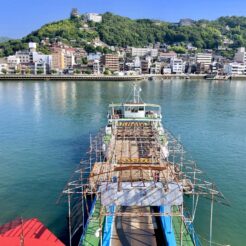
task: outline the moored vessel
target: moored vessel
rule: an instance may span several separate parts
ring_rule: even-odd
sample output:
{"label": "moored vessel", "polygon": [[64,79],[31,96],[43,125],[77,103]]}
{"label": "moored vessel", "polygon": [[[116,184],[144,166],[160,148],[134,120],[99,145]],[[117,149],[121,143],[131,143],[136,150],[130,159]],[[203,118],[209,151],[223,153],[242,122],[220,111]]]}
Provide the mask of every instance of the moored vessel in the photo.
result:
{"label": "moored vessel", "polygon": [[[212,243],[212,231],[213,205],[214,201],[226,202],[222,194],[215,187],[213,183],[203,179],[202,173],[192,161],[186,160],[183,146],[174,136],[163,127],[162,122],[161,106],[143,102],[140,96],[141,89],[134,85],[132,90],[131,99],[121,103],[113,103],[109,105],[107,125],[94,139],[90,138],[90,148],[87,159],[82,161],[80,167],[75,171],[75,176],[67,185],[63,192],[68,195],[70,245],[77,245],[72,240],[79,235],[78,245],[202,245],[200,240],[194,229],[194,220],[200,195],[211,199],[210,228],[210,235],[209,242]],[[190,209],[186,210],[186,195],[191,201]]]}

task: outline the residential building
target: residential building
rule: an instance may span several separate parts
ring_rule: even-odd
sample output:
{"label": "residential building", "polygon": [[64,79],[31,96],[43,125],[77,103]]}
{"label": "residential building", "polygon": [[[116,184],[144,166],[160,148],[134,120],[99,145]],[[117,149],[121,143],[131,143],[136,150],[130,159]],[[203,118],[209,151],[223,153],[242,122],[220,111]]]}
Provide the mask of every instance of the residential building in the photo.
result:
{"label": "residential building", "polygon": [[160,52],[158,56],[158,60],[161,61],[171,61],[169,60],[173,59],[177,58],[177,54],[175,52],[171,51],[169,52]]}
{"label": "residential building", "polygon": [[9,56],[7,59],[8,69],[8,73],[13,74],[11,73],[15,73],[19,68],[20,70],[20,58],[19,58],[14,55],[13,56]]}
{"label": "residential building", "polygon": [[86,58],[87,54],[87,52],[82,48],[75,48],[74,57],[76,65],[77,64],[81,64],[82,62],[82,58]]}
{"label": "residential building", "polygon": [[164,66],[163,69],[162,73],[165,74],[171,74],[172,72],[172,70],[170,66]]}
{"label": "residential building", "polygon": [[65,68],[72,68],[75,64],[75,59],[74,54],[75,53],[66,51],[64,57],[64,62]]}
{"label": "residential building", "polygon": [[233,62],[235,63],[230,63],[225,65],[224,68],[224,72],[229,75],[241,75],[246,74],[246,65],[245,65],[241,63]]}
{"label": "residential building", "polygon": [[149,74],[150,70],[150,65],[149,61],[146,60],[142,60],[141,63],[141,68],[142,74]]}
{"label": "residential building", "polygon": [[6,63],[0,63],[0,74],[3,74],[7,72],[8,70],[8,64]]}
{"label": "residential building", "polygon": [[62,70],[70,68],[75,65],[75,57],[74,55],[76,50],[73,48],[62,46],[56,46],[52,47],[52,69],[62,71]]}
{"label": "residential building", "polygon": [[104,67],[109,70],[113,72],[118,71],[119,71],[119,59],[118,55],[112,54],[106,54],[101,57],[101,62]]}
{"label": "residential building", "polygon": [[8,56],[7,61],[8,64],[12,64],[17,65],[21,63],[20,60],[20,58],[15,56],[15,55],[11,56]]}
{"label": "residential building", "polygon": [[27,70],[31,72],[32,73],[36,74],[37,70],[34,68],[41,65],[45,67],[44,71],[47,73],[49,72],[51,67],[52,61],[52,56],[50,55],[46,55],[36,51],[36,43],[31,42],[33,43],[29,43],[29,50],[27,50],[17,51],[14,56],[9,56],[7,60],[7,62],[9,65],[9,72],[11,73],[17,70],[18,69],[22,73],[26,73]]}
{"label": "residential building", "polygon": [[143,60],[141,60],[141,70],[143,74],[149,74],[150,72],[150,68],[152,64],[151,59],[150,57],[147,57]]}
{"label": "residential building", "polygon": [[62,49],[58,49],[60,50],[53,51],[52,54],[52,69],[57,70],[61,70],[65,69],[65,61],[64,57],[65,55]]}
{"label": "residential building", "polygon": [[135,58],[134,56],[133,63],[134,68],[140,68],[141,66],[141,62],[140,57],[136,56]]}
{"label": "residential building", "polygon": [[32,62],[32,60],[30,52],[31,51],[25,50],[21,51],[17,51],[15,54],[16,58],[19,58],[21,64],[30,64],[28,63]]}
{"label": "residential building", "polygon": [[158,56],[158,49],[150,48],[138,48],[132,47],[131,50],[131,56],[134,57],[136,56],[141,57],[147,56],[156,57]]}
{"label": "residential building", "polygon": [[49,73],[49,69],[50,69],[49,65],[44,61],[42,60],[38,60],[40,61],[35,62],[33,67],[34,71],[33,73],[36,74],[45,74]]}
{"label": "residential building", "polygon": [[102,22],[102,16],[100,14],[96,13],[86,13],[84,19],[85,17],[85,21],[90,21],[98,23]]}
{"label": "residential building", "polygon": [[100,60],[102,55],[100,52],[96,52],[98,53],[89,53],[87,56],[87,60],[89,61]]}
{"label": "residential building", "polygon": [[162,64],[161,62],[154,62],[150,68],[150,73],[153,74],[161,74]]}
{"label": "residential building", "polygon": [[95,74],[99,75],[101,73],[100,64],[100,60],[94,60],[93,63],[93,74]]}
{"label": "residential building", "polygon": [[235,55],[234,60],[235,62],[240,63],[246,64],[246,54],[245,47],[242,47],[238,48],[238,49]]}
{"label": "residential building", "polygon": [[210,65],[212,61],[212,54],[210,53],[198,53],[196,56],[196,63],[201,63],[206,66],[210,66]]}
{"label": "residential building", "polygon": [[185,66],[185,65],[182,59],[175,58],[171,59],[171,64],[170,62],[171,68],[172,73],[178,74],[182,74],[184,72]]}
{"label": "residential building", "polygon": [[32,52],[31,55],[33,64],[34,63],[45,63],[48,68],[51,68],[52,62],[52,57],[51,55],[47,55],[37,52]]}

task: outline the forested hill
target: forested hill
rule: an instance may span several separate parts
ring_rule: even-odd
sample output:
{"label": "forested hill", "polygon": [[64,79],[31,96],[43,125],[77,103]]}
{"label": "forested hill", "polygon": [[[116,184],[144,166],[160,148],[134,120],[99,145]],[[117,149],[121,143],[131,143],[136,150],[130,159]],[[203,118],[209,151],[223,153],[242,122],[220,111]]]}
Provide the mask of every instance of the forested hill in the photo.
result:
{"label": "forested hill", "polygon": [[[104,13],[102,23],[83,22],[83,15],[77,18],[71,18],[48,24],[35,31],[19,40],[10,40],[0,44],[0,56],[6,56],[12,54],[17,50],[22,49],[27,47],[27,43],[31,41],[39,43],[47,37],[50,41],[59,40],[72,46],[83,47],[90,49],[89,43],[97,37],[107,44],[122,47],[131,46],[142,47],[151,43],[159,42],[171,45],[177,45],[185,47],[188,42],[199,49],[216,49],[227,38],[233,41],[230,47],[234,49],[241,46],[246,46],[246,17],[222,17],[214,21],[201,20],[192,22],[191,26],[184,26],[177,24],[160,21],[145,19],[134,20],[129,18],[123,17],[109,13]],[[40,46],[41,50],[46,53],[49,52],[48,48]]]}

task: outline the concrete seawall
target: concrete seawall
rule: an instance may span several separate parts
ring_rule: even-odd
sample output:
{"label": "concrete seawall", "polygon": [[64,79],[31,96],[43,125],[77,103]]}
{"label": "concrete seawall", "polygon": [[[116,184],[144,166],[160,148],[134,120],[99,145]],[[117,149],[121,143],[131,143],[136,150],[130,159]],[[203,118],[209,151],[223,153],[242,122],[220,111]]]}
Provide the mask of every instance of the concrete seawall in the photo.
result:
{"label": "concrete seawall", "polygon": [[90,81],[132,81],[141,80],[144,78],[141,76],[95,76],[67,75],[0,75],[0,80],[47,80],[58,81],[63,80]]}
{"label": "concrete seawall", "polygon": [[[9,74],[7,75],[0,75],[0,81],[4,81],[29,80],[39,80],[48,81],[46,80],[55,81],[59,81],[63,80],[72,81],[129,81],[148,80],[177,79],[205,79],[206,75],[207,74],[191,74],[188,76],[184,74],[155,74],[142,75],[134,76],[107,76],[101,75],[97,76],[93,75],[25,75]],[[235,76],[231,76],[231,80],[246,80],[246,75],[233,75]]]}

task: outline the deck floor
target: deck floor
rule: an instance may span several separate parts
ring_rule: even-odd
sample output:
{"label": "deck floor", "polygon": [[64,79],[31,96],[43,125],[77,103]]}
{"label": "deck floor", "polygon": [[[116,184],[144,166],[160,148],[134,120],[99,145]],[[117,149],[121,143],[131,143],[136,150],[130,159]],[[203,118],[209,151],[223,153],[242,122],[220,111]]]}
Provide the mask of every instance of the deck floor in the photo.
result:
{"label": "deck floor", "polygon": [[[158,228],[155,217],[130,217],[125,216],[121,217],[116,217],[114,222],[114,226],[111,241],[111,245],[118,246],[154,246],[158,245],[157,240],[156,233]],[[150,208],[148,207],[124,207],[123,210],[125,212],[132,212],[130,213],[139,212],[148,212]]]}

